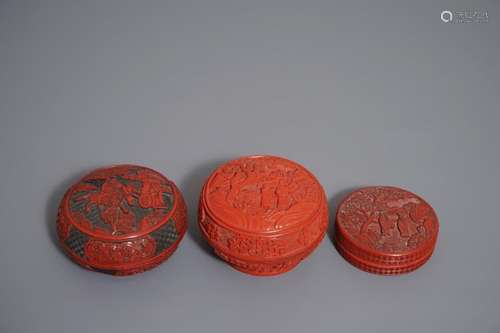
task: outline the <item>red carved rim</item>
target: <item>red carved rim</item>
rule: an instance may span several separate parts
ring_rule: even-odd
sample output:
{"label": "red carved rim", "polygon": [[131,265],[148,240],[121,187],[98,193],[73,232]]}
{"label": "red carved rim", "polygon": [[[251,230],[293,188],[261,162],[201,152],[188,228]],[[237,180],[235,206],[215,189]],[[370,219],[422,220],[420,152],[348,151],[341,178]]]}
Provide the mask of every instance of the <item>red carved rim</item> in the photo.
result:
{"label": "red carved rim", "polygon": [[[202,235],[209,244],[215,251],[244,262],[258,264],[270,264],[285,261],[298,256],[306,256],[316,248],[324,237],[328,226],[329,214],[326,199],[320,206],[320,210],[317,215],[308,225],[312,227],[318,227],[319,232],[315,238],[310,240],[305,246],[299,246],[280,255],[269,256],[255,255],[254,256],[238,253],[223,246],[210,236],[202,225],[206,223],[211,223],[217,225],[223,231],[233,233],[231,229],[227,229],[209,217],[207,222],[202,222],[205,217],[200,213],[205,209],[200,204],[199,209],[198,225]],[[289,243],[295,242],[292,238],[298,238],[299,233],[304,230],[304,226],[294,233],[290,232],[283,234],[273,236],[265,235],[249,235],[255,241],[258,239],[263,240],[267,239]],[[236,235],[240,234],[245,235],[244,233],[236,232]],[[240,236],[233,236],[237,238]]]}
{"label": "red carved rim", "polygon": [[[204,184],[200,196],[200,203],[204,208],[205,213],[216,223],[222,227],[232,231],[251,236],[272,236],[285,235],[297,232],[311,221],[317,218],[320,213],[321,215],[322,203],[326,203],[326,195],[322,186],[315,176],[307,169],[298,163],[282,157],[269,155],[248,155],[232,160],[226,162],[217,168],[209,177]],[[289,226],[280,230],[266,231],[250,231],[237,226],[228,224],[224,219],[219,216],[218,212],[211,207],[207,200],[207,192],[210,185],[219,170],[227,165],[248,159],[257,159],[259,158],[267,158],[284,161],[282,162],[292,165],[306,174],[311,181],[315,184],[320,192],[316,209],[307,216],[303,217],[303,222]]]}
{"label": "red carved rim", "polygon": [[184,227],[179,233],[179,238],[169,247],[167,249],[156,256],[136,262],[117,264],[112,265],[108,264],[101,264],[87,261],[77,256],[64,242],[60,242],[60,246],[62,246],[65,251],[64,252],[68,257],[79,265],[87,269],[92,270],[112,271],[114,275],[122,275],[119,273],[127,273],[123,275],[129,275],[149,270],[154,268],[158,265],[165,261],[176,251],[186,232],[187,227]]}
{"label": "red carved rim", "polygon": [[413,271],[417,269],[423,265],[429,260],[433,253],[434,247],[427,251],[423,256],[412,262],[408,262],[407,264],[403,265],[376,265],[371,261],[367,260],[364,258],[354,255],[345,248],[341,243],[336,240],[335,242],[335,246],[344,259],[356,267],[364,271],[375,274],[384,275],[395,275],[408,273]]}
{"label": "red carved rim", "polygon": [[201,230],[203,235],[209,244],[213,247],[216,252],[220,252],[224,254],[229,257],[242,261],[249,263],[260,264],[270,264],[284,261],[292,259],[301,255],[303,259],[312,252],[320,243],[323,239],[326,233],[322,233],[306,247],[296,251],[289,253],[284,256],[271,258],[259,258],[241,255],[236,254],[228,250],[212,240],[206,234],[202,228]]}
{"label": "red carved rim", "polygon": [[[147,235],[166,224],[173,215],[178,207],[178,197],[180,193],[175,183],[171,181],[159,172],[147,167],[131,164],[118,164],[96,169],[85,175],[77,182],[69,188],[62,199],[61,206],[64,214],[71,225],[83,233],[88,235],[97,240],[110,241],[130,240]],[[125,235],[108,235],[101,233],[97,233],[87,228],[84,228],[77,223],[74,222],[69,211],[69,201],[79,184],[91,175],[97,172],[114,168],[136,168],[146,170],[162,178],[173,190],[173,201],[172,206],[168,214],[164,215],[159,222],[154,225],[132,233],[128,233]]]}
{"label": "red carved rim", "polygon": [[[323,239],[325,234],[323,233],[311,244],[301,252],[276,260],[270,261],[242,260],[238,257],[234,257],[234,255],[224,250],[219,249],[219,247],[215,247],[215,252],[233,268],[241,272],[255,276],[261,276],[261,277],[278,275],[286,273],[297,267],[301,261],[307,258],[317,247]],[[263,267],[264,270],[255,270],[243,267],[237,261],[243,261],[245,265],[262,265],[266,266],[273,265],[278,265],[282,264],[282,266],[271,270],[267,270]]]}

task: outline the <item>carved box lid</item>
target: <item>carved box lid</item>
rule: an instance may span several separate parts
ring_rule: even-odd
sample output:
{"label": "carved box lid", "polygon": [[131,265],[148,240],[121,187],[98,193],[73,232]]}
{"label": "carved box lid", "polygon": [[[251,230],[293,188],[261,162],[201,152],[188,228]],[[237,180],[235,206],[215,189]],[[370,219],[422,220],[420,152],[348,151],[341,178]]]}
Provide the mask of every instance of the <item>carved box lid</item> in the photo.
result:
{"label": "carved box lid", "polygon": [[[307,170],[299,164],[280,157],[259,155],[245,157],[227,162],[215,170],[205,183],[200,196],[200,214],[199,219],[202,232],[217,253],[240,270],[258,275],[278,274],[291,268],[298,263],[297,258],[312,250],[319,243],[325,232],[328,218],[325,193],[317,179]],[[267,263],[275,261],[284,264],[282,268],[272,268],[270,264],[264,267],[257,267],[259,263]],[[290,259],[287,263],[283,263],[283,258]]]}
{"label": "carved box lid", "polygon": [[436,243],[439,226],[437,217],[432,207],[420,197],[408,191],[399,188],[386,186],[378,186],[362,188],[351,193],[338,207],[335,225],[335,243],[337,248],[347,261],[360,268],[369,272],[388,275],[405,273],[415,270],[426,262],[432,254]]}
{"label": "carved box lid", "polygon": [[94,270],[120,275],[133,274],[153,267],[165,260],[176,248],[186,230],[186,207],[181,194],[173,182],[154,170],[144,167],[132,165],[118,165],[94,170],[68,189],[60,205],[57,223],[60,245],[73,260],[85,267]]}

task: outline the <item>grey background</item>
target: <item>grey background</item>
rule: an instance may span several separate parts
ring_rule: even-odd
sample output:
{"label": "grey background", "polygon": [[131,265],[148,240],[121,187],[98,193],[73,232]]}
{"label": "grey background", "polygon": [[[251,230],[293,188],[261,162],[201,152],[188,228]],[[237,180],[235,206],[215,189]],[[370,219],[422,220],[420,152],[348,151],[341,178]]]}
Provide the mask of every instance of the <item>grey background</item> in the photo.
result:
{"label": "grey background", "polygon": [[[191,1],[2,1],[0,8],[0,332],[434,332],[500,332],[499,158],[500,6],[498,1]],[[442,226],[437,249],[429,263],[411,275],[382,277],[361,272],[342,260],[327,237],[308,259],[287,275],[259,279],[239,273],[214,257],[201,239],[195,226],[197,193],[212,169],[224,160],[251,153],[281,155],[300,162],[316,174],[328,193],[332,213],[339,199],[355,187],[378,184],[397,185],[419,193],[435,207]],[[144,164],[164,173],[179,185],[189,204],[190,230],[171,260],[152,271],[125,279],[81,270],[59,251],[53,234],[57,205],[67,187],[92,168],[122,162]],[[440,22],[440,11],[470,9],[488,10],[488,24],[447,24]]]}

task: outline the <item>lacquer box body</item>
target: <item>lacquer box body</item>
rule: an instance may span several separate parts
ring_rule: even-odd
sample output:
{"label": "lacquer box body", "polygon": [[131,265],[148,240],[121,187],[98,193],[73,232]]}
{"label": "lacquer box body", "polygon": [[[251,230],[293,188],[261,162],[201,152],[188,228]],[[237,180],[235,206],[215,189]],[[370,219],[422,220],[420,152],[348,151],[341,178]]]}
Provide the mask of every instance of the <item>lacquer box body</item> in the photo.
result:
{"label": "lacquer box body", "polygon": [[199,211],[199,226],[204,237],[214,249],[215,253],[235,268],[243,272],[255,275],[273,275],[283,273],[292,269],[304,258],[315,249],[324,236],[328,223],[328,213],[326,197],[323,189],[315,177],[301,165],[283,158],[271,156],[250,156],[227,162],[216,169],[206,182],[200,194]]}
{"label": "lacquer box body", "polygon": [[187,223],[186,206],[182,195],[174,183],[152,169],[133,165],[119,165],[93,171],[71,187],[64,196],[59,207],[57,222],[57,233],[61,246],[71,259],[87,269],[117,275],[127,275],[142,272],[156,266],[165,260],[174,252],[186,231]]}

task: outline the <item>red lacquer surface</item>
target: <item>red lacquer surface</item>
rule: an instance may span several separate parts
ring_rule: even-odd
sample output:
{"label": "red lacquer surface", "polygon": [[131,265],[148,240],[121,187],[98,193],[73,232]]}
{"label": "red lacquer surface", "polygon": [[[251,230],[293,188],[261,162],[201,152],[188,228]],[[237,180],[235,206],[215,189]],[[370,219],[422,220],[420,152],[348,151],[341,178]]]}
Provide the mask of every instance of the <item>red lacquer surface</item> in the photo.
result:
{"label": "red lacquer surface", "polygon": [[372,273],[389,275],[405,273],[415,270],[426,262],[432,254],[436,243],[439,228],[438,219],[431,206],[418,196],[405,190],[394,187],[380,186],[376,187],[366,187],[353,192],[339,205],[336,217],[335,228],[335,245],[344,258],[359,268]]}
{"label": "red lacquer surface", "polygon": [[321,186],[314,176],[299,164],[282,158],[271,156],[250,156],[228,162],[216,169],[206,182],[200,195],[199,214],[199,225],[203,235],[218,255],[238,270],[255,275],[273,275],[285,272],[293,268],[316,247],[325,234],[328,222],[328,214],[325,193]]}
{"label": "red lacquer surface", "polygon": [[57,222],[57,232],[61,246],[74,261],[86,268],[116,275],[126,275],[133,274],[153,268],[165,260],[174,252],[186,231],[187,225],[186,207],[182,195],[174,183],[152,169],[133,165],[118,165],[93,171],[84,177],[67,191],[59,207]]}

